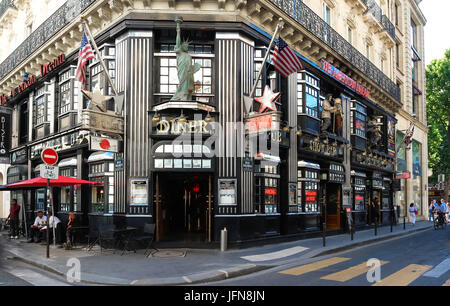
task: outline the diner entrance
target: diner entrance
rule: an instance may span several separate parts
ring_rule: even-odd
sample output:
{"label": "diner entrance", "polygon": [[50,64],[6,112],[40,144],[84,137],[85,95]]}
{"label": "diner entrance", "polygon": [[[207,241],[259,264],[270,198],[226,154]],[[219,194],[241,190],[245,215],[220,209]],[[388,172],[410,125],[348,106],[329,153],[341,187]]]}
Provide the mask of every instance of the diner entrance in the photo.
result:
{"label": "diner entrance", "polygon": [[207,174],[185,173],[156,173],[155,195],[156,231],[156,241],[163,241],[205,242],[210,241],[211,227],[211,211],[212,207],[211,196],[211,176]]}
{"label": "diner entrance", "polygon": [[326,211],[326,225],[327,229],[331,230],[335,230],[340,228],[340,221],[341,199],[341,189],[339,184],[329,183],[325,184],[326,192],[326,206],[327,204]]}

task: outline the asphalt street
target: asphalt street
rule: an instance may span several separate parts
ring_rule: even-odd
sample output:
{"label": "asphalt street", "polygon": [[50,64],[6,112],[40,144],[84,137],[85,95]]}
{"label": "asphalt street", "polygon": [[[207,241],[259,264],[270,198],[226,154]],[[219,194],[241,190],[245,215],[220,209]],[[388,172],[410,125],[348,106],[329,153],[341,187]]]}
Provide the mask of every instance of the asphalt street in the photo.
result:
{"label": "asphalt street", "polygon": [[49,272],[27,264],[17,260],[12,259],[12,254],[5,250],[0,250],[0,286],[70,286],[74,284],[67,282],[64,278]]}
{"label": "asphalt street", "polygon": [[405,286],[437,286],[450,285],[450,228],[436,230],[432,229],[406,236],[400,238],[326,256],[296,261],[268,270],[237,278],[205,284],[219,286],[350,286],[394,285]]}

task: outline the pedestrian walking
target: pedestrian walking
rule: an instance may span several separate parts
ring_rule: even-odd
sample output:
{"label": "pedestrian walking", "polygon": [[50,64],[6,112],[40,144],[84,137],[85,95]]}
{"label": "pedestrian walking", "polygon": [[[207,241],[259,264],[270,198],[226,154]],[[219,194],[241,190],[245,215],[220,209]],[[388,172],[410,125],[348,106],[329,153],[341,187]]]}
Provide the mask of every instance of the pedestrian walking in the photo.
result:
{"label": "pedestrian walking", "polygon": [[429,208],[429,221],[434,221],[435,205],[435,200],[434,200],[430,203]]}
{"label": "pedestrian walking", "polygon": [[7,218],[6,217],[6,222],[9,218],[10,224],[10,239],[18,239],[19,237],[19,219],[20,205],[18,204],[16,199],[12,199],[10,205],[10,212]]}
{"label": "pedestrian walking", "polygon": [[413,224],[411,225],[415,225],[416,220],[416,216],[418,212],[416,206],[415,207],[414,203],[411,203],[409,208],[410,222]]}

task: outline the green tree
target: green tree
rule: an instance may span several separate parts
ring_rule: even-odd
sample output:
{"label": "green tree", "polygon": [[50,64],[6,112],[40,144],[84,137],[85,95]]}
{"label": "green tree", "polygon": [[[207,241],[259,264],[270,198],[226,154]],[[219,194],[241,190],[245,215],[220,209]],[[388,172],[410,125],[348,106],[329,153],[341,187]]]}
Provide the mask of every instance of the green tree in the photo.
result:
{"label": "green tree", "polygon": [[426,75],[427,121],[430,128],[428,135],[429,166],[433,171],[433,178],[440,174],[445,174],[446,184],[445,182],[444,199],[448,199],[450,184],[450,93],[450,49],[447,49],[443,58],[432,60],[426,69]]}

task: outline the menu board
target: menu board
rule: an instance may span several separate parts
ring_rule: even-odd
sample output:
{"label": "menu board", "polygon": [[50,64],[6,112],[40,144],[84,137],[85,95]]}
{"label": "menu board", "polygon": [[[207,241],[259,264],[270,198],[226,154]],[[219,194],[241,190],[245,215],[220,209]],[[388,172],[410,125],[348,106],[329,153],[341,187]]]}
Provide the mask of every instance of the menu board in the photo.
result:
{"label": "menu board", "polygon": [[237,205],[237,196],[236,179],[219,179],[218,184],[219,189],[218,191],[219,205]]}
{"label": "menu board", "polygon": [[130,205],[148,205],[148,180],[146,179],[131,179],[130,201]]}

